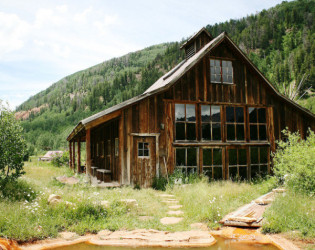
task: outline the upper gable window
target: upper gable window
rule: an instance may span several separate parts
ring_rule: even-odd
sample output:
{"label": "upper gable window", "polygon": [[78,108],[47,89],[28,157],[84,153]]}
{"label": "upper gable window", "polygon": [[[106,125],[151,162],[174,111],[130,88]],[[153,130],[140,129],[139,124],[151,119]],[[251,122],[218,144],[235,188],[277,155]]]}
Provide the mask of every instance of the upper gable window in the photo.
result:
{"label": "upper gable window", "polygon": [[233,70],[232,63],[231,61],[215,59],[210,59],[210,68],[211,82],[214,83],[227,83],[232,84],[233,82]]}

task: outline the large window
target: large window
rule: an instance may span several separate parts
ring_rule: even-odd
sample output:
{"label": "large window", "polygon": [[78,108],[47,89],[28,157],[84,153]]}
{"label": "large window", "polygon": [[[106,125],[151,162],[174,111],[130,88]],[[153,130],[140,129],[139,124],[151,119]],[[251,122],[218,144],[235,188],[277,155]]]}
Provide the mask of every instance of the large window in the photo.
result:
{"label": "large window", "polygon": [[193,104],[175,104],[175,136],[176,140],[196,140],[196,122],[195,105]]}
{"label": "large window", "polygon": [[221,129],[220,106],[201,105],[201,109],[202,135],[202,140],[221,140]]}
{"label": "large window", "polygon": [[197,148],[176,148],[176,167],[177,169],[181,169],[181,171],[187,175],[193,173],[197,172]]}
{"label": "large window", "polygon": [[203,174],[209,178],[210,179],[222,179],[223,177],[222,170],[223,172],[222,155],[222,149],[218,148],[204,148],[203,151]]}
{"label": "large window", "polygon": [[263,141],[267,140],[266,129],[266,109],[264,108],[256,108],[252,107],[248,109],[249,116],[250,130],[250,140],[256,141],[259,140],[263,140]]}
{"label": "large window", "polygon": [[228,151],[229,165],[228,169],[229,173],[229,179],[247,179],[247,154],[246,149],[236,148],[234,149],[229,149]]}
{"label": "large window", "polygon": [[242,107],[233,107],[230,106],[226,107],[226,130],[227,140],[230,141],[243,141],[245,140],[245,136],[244,115],[244,108]]}
{"label": "large window", "polygon": [[231,61],[214,59],[210,59],[210,70],[211,82],[214,83],[229,83],[229,84],[233,83],[233,70],[232,63]]}
{"label": "large window", "polygon": [[261,176],[263,177],[264,176],[268,173],[268,160],[269,148],[267,147],[252,147],[250,148],[251,170],[251,178],[253,178]]}

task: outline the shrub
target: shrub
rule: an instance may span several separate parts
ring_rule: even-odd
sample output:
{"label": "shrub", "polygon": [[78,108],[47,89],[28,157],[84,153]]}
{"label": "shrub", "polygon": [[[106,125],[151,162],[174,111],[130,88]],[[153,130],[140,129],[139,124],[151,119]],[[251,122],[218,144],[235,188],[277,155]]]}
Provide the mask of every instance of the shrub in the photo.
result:
{"label": "shrub", "polygon": [[1,193],[0,197],[11,201],[28,201],[28,202],[32,201],[36,198],[37,194],[37,193],[26,181],[22,180],[17,180],[19,181],[13,181],[6,183],[6,185],[1,189]]}
{"label": "shrub", "polygon": [[69,153],[70,152],[66,151],[62,154],[57,154],[53,156],[52,161],[51,161],[54,166],[59,167],[63,166],[67,166],[67,165],[69,162]]}
{"label": "shrub", "polygon": [[158,176],[160,177],[154,177],[153,181],[152,186],[153,189],[158,190],[165,191],[166,189],[166,187],[167,183],[168,183],[166,178],[162,176]]}
{"label": "shrub", "polygon": [[19,177],[25,173],[23,170],[23,158],[25,154],[26,147],[26,143],[22,135],[22,128],[19,123],[15,118],[13,112],[3,105],[0,99],[0,161],[0,188],[3,188],[9,181],[15,181]]}
{"label": "shrub", "polygon": [[287,138],[287,141],[279,141],[277,150],[273,156],[274,172],[277,177],[280,181],[284,182],[285,185],[294,190],[311,195],[311,196],[315,194],[315,135],[313,131],[309,130],[308,132],[309,134],[306,140],[302,140],[298,132],[294,133],[289,132],[288,130],[284,130],[283,133]]}

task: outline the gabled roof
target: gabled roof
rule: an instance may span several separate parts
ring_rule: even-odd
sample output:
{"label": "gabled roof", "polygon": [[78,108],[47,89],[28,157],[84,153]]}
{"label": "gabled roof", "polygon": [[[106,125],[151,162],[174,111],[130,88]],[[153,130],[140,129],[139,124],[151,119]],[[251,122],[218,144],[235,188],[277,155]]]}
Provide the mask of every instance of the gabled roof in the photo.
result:
{"label": "gabled roof", "polygon": [[[314,114],[278,92],[275,88],[269,81],[258,69],[242,51],[229,37],[225,32],[223,32],[207,44],[191,57],[181,62],[171,70],[164,75],[160,78],[153,84],[142,94],[125,101],[100,112],[80,121],[70,134],[67,139],[69,141],[88,124],[104,116],[134,104],[148,97],[158,93],[162,92],[170,87],[181,77],[193,67],[202,58],[209,52],[223,41],[227,41],[231,46],[236,49],[243,58],[264,80],[274,92],[278,97],[294,106],[315,119],[315,115]],[[202,28],[194,37],[198,35],[204,30]]]}
{"label": "gabled roof", "polygon": [[204,32],[208,35],[210,39],[213,39],[213,37],[208,30],[204,27],[202,28],[197,32],[190,37],[186,42],[181,45],[180,49],[184,48],[187,45],[197,37],[203,32]]}

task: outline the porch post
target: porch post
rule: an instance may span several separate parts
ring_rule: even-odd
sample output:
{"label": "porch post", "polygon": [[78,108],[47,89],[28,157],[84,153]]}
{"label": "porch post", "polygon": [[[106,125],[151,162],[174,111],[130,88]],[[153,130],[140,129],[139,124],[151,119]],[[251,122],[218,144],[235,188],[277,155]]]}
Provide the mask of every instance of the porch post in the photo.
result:
{"label": "porch post", "polygon": [[91,176],[91,133],[90,128],[86,130],[86,174],[90,176]]}
{"label": "porch post", "polygon": [[69,141],[69,164],[70,170],[72,167],[72,152],[71,141]]}
{"label": "porch post", "polygon": [[78,138],[77,143],[78,144],[77,147],[77,153],[78,157],[77,162],[77,173],[80,173],[81,163],[81,157],[80,150],[81,150],[80,146],[81,142],[80,143],[80,138]]}
{"label": "porch post", "polygon": [[73,141],[73,150],[72,148],[73,154],[73,160],[72,158],[73,165],[73,169],[75,172],[75,141]]}

